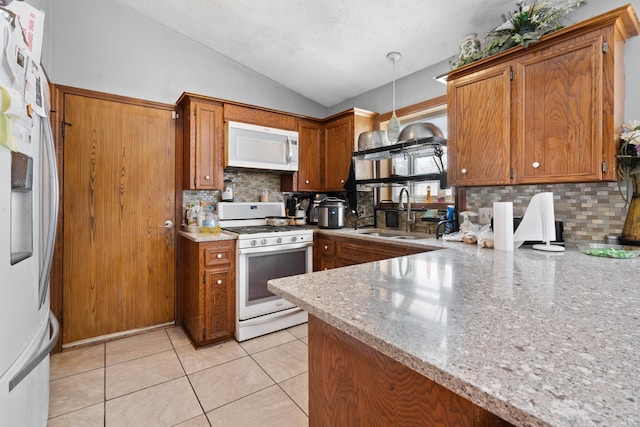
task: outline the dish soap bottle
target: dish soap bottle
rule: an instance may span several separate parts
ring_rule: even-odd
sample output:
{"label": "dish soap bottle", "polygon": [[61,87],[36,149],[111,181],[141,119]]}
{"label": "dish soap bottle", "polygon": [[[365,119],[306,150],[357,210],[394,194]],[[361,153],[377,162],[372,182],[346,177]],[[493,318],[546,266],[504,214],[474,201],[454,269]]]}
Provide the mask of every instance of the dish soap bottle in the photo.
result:
{"label": "dish soap bottle", "polygon": [[204,222],[205,216],[204,205],[202,201],[200,201],[199,206],[197,210],[197,226],[202,227]]}

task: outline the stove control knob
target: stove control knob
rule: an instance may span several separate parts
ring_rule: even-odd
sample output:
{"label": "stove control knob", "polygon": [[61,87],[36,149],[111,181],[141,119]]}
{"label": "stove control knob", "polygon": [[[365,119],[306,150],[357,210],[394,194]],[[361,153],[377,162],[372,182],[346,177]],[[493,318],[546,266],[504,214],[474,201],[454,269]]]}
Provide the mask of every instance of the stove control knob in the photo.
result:
{"label": "stove control knob", "polygon": [[250,244],[251,246],[255,246],[257,245],[257,241],[255,240],[251,240]]}
{"label": "stove control knob", "polygon": [[263,246],[267,244],[267,239],[262,239],[260,242]]}
{"label": "stove control knob", "polygon": [[292,243],[297,241],[297,237],[296,236],[292,236],[294,237],[291,237],[291,241]]}
{"label": "stove control knob", "polygon": [[276,241],[279,245],[280,244],[282,243],[282,238],[278,237]]}

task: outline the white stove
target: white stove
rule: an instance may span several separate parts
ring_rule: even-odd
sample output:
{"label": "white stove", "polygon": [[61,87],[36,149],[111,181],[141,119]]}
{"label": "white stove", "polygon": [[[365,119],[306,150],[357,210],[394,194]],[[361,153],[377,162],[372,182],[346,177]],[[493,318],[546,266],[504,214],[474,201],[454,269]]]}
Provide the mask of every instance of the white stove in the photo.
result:
{"label": "white stove", "polygon": [[289,302],[269,292],[267,288],[267,280],[312,272],[313,228],[305,226],[268,226],[266,217],[285,217],[285,203],[269,202],[219,202],[218,207],[221,229],[238,234],[236,264],[236,340],[241,341],[307,322],[307,313]]}

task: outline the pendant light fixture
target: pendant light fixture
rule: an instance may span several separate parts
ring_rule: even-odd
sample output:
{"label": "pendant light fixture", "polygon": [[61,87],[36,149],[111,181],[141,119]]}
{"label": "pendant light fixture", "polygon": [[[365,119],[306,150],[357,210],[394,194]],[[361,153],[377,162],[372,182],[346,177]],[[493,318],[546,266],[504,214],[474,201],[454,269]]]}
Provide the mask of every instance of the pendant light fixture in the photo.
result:
{"label": "pendant light fixture", "polygon": [[396,115],[395,108],[396,102],[395,79],[395,64],[402,59],[402,54],[398,52],[389,52],[386,57],[393,65],[393,81],[392,85],[393,89],[393,109],[391,118],[388,123],[387,128],[387,136],[390,142],[393,143],[397,142],[398,137],[400,130],[400,122]]}

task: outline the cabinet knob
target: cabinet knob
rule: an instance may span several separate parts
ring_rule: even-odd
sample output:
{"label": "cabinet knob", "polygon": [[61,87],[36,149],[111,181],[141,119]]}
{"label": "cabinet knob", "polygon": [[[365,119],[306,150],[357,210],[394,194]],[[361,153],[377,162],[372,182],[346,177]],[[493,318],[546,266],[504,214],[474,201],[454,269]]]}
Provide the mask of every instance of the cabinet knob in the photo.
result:
{"label": "cabinet knob", "polygon": [[468,169],[465,168],[461,169],[461,173],[464,174],[468,173],[467,172],[467,170]]}
{"label": "cabinet knob", "polygon": [[305,180],[305,184],[309,184],[310,183],[309,180]]}
{"label": "cabinet knob", "polygon": [[206,177],[205,175],[205,180],[209,180],[210,178],[210,177],[208,174]]}
{"label": "cabinet knob", "polygon": [[340,184],[344,184],[345,182],[345,181],[343,178],[340,182],[342,183]]}
{"label": "cabinet knob", "polygon": [[539,162],[533,162],[532,165],[534,169],[535,169],[539,168],[540,164]]}
{"label": "cabinet knob", "polygon": [[217,285],[221,285],[222,284],[222,280],[220,279],[219,278],[216,282]]}
{"label": "cabinet knob", "polygon": [[324,250],[328,250],[328,245],[324,245]]}
{"label": "cabinet knob", "polygon": [[221,259],[223,255],[220,253],[219,252],[216,256],[217,259]]}

